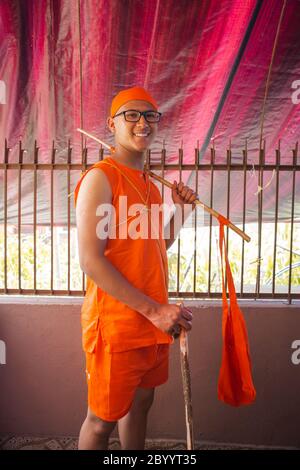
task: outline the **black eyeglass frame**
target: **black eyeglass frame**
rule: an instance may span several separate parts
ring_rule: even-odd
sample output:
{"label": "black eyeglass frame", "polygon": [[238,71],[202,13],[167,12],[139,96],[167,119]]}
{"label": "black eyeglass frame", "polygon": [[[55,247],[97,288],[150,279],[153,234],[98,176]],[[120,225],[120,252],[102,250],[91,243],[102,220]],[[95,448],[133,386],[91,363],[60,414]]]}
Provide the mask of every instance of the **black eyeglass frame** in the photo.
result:
{"label": "black eyeglass frame", "polygon": [[[147,110],[142,112],[138,110],[133,109],[129,109],[129,110],[124,111],[114,115],[114,116],[111,117],[113,118],[123,114],[126,121],[129,122],[138,122],[143,114],[147,122],[151,123],[155,123],[159,122],[162,115],[162,113],[155,110]],[[139,113],[139,117],[137,121],[130,121],[126,119],[126,117],[125,113],[131,111],[133,111]],[[146,114],[149,112],[154,112],[158,114],[159,114],[159,120],[157,121],[148,121]]]}

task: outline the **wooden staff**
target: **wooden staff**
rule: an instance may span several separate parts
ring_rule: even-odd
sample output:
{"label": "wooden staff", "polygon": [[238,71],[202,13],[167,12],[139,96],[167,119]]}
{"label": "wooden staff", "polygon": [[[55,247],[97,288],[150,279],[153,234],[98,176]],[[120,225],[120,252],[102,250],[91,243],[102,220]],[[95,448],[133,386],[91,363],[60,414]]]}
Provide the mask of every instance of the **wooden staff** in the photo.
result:
{"label": "wooden staff", "polygon": [[182,378],[183,386],[183,390],[185,409],[185,413],[187,436],[187,450],[193,450],[194,448],[193,418],[192,411],[191,381],[189,361],[188,352],[188,339],[186,330],[183,328],[181,328],[179,339],[180,343],[180,357]]}
{"label": "wooden staff", "polygon": [[[187,450],[193,450],[194,448],[193,416],[192,411],[192,401],[191,382],[191,378],[189,362],[188,343],[188,337],[187,332],[184,328],[177,324],[173,328],[173,336],[176,340],[179,336],[180,352],[180,359],[182,380],[184,401],[185,409],[185,414],[187,442]],[[177,305],[183,308],[183,301],[176,304]]]}
{"label": "wooden staff", "polygon": [[[229,220],[229,222],[228,226],[245,240],[245,241],[250,242],[251,238],[231,222]],[[216,211],[208,206],[202,202],[197,198],[194,202],[196,204],[201,205],[206,212],[208,212],[215,217],[218,218],[220,214]],[[167,180],[157,175],[151,171],[149,169],[148,174],[152,177],[161,183],[172,189],[173,185]]]}
{"label": "wooden staff", "polygon": [[115,148],[113,147],[108,144],[107,144],[96,137],[80,128],[77,128],[77,132],[78,131],[83,134],[101,144],[105,147],[111,151]]}
{"label": "wooden staff", "polygon": [[[189,362],[188,345],[188,338],[187,331],[182,327],[180,327],[180,333],[176,328],[173,335],[176,339],[179,335],[180,350],[180,359],[182,379],[184,400],[185,410],[186,430],[187,436],[187,450],[193,450],[194,448],[193,418],[192,409],[191,377],[190,370]],[[181,307],[183,307],[183,301],[176,304]],[[180,325],[176,325],[177,327]]]}
{"label": "wooden staff", "polygon": [[[101,144],[107,148],[113,153],[114,151],[114,147],[110,145],[105,143],[96,137],[80,128],[77,128],[77,132],[78,131],[96,141]],[[247,234],[241,230],[231,222],[229,220],[228,226],[245,240],[245,241],[250,242],[251,238]],[[214,217],[218,218],[220,214],[216,211],[205,204],[197,198],[194,203],[202,206],[205,211],[209,213]],[[161,183],[172,189],[173,185],[167,180],[157,175],[153,171],[148,170],[148,174],[155,179]]]}

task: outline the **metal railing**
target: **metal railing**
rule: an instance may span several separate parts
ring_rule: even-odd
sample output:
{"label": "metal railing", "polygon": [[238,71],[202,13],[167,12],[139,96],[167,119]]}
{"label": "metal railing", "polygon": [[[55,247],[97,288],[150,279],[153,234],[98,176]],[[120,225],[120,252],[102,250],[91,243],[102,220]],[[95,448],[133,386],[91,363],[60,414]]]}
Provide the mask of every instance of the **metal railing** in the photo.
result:
{"label": "metal railing", "polygon": [[[72,147],[68,141],[66,162],[56,162],[56,154],[57,150],[53,141],[50,163],[39,163],[39,150],[36,141],[34,145],[32,163],[24,162],[24,148],[19,141],[18,162],[9,162],[10,150],[5,140],[4,161],[0,165],[3,177],[3,251],[0,255],[3,259],[3,281],[0,293],[4,294],[81,296],[85,294],[85,276],[82,272],[82,284],[81,289],[71,289],[71,258],[70,254],[71,240],[71,215],[75,211],[72,197],[68,197],[67,204],[67,219],[66,223],[67,237],[67,266],[66,289],[55,289],[54,281],[54,171],[65,171],[68,196],[72,195],[71,180],[71,171],[84,171],[94,164],[87,161],[88,151],[86,144],[82,150],[81,163],[72,163]],[[194,189],[198,194],[198,186],[199,176],[203,170],[210,173],[210,197],[209,206],[213,207],[214,182],[215,174],[219,171],[227,172],[227,186],[226,217],[230,219],[230,189],[232,172],[240,172],[243,179],[243,208],[241,228],[245,232],[246,222],[246,207],[247,173],[254,170],[258,172],[258,187],[263,188],[264,172],[269,171],[275,171],[275,200],[274,223],[273,258],[272,275],[267,284],[272,286],[271,292],[261,292],[262,229],[263,225],[263,191],[258,191],[258,210],[257,217],[258,243],[256,279],[255,289],[251,292],[244,290],[245,260],[245,251],[244,240],[242,240],[240,268],[240,288],[236,290],[238,297],[253,299],[261,298],[268,299],[287,299],[290,304],[293,299],[300,299],[300,293],[292,291],[292,270],[299,268],[299,263],[293,263],[293,236],[295,224],[294,218],[296,191],[296,174],[300,169],[297,160],[298,142],[292,152],[292,164],[282,164],[280,152],[280,142],[276,151],[274,164],[265,164],[265,143],[259,154],[259,160],[257,164],[249,163],[247,159],[248,153],[246,141],[241,163],[232,163],[231,143],[227,150],[226,162],[222,164],[215,162],[216,153],[214,145],[210,148],[210,161],[200,162],[200,155],[198,145],[195,151],[194,162],[190,164],[183,164],[183,148],[178,149],[178,163],[166,164],[166,150],[164,144],[161,151],[156,153],[154,159],[151,150],[147,152],[147,167],[165,177],[166,172],[172,170],[178,171],[180,181],[184,172],[194,175]],[[37,174],[42,170],[50,173],[50,224],[50,284],[48,289],[40,289],[37,285],[37,186]],[[289,262],[287,266],[281,269],[282,273],[288,271],[288,283],[286,292],[276,292],[276,268],[279,198],[279,176],[280,172],[292,172],[291,185],[290,239],[287,247],[283,248],[289,252]],[[33,174],[33,289],[23,287],[21,267],[22,257],[21,235],[22,231],[22,215],[21,204],[22,198],[21,183],[23,170],[30,170]],[[182,237],[179,233],[177,244],[176,288],[169,291],[170,297],[194,298],[221,298],[221,290],[215,292],[212,286],[212,237],[213,227],[211,214],[209,219],[208,234],[209,240],[207,278],[207,287],[197,288],[197,211],[194,212],[194,247],[192,257],[188,265],[187,271],[191,273],[191,265],[193,265],[193,276],[192,287],[187,291],[182,291],[180,287]],[[8,173],[12,170],[17,170],[18,197],[17,202],[17,221],[16,231],[18,236],[17,245],[18,258],[17,267],[18,274],[17,287],[12,288],[8,284],[8,212]],[[99,160],[104,159],[104,150],[101,146],[98,155]],[[164,201],[164,186],[160,190]],[[228,226],[227,228],[227,249],[228,245]]]}

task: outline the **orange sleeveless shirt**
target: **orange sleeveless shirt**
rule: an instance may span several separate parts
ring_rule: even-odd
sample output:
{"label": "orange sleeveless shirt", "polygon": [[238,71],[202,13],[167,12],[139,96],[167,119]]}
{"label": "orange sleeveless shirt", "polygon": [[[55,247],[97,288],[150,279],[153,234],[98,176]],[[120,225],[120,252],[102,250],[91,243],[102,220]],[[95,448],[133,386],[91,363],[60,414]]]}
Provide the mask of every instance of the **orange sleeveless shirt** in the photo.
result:
{"label": "orange sleeveless shirt", "polygon": [[[116,225],[122,222],[116,229],[116,238],[108,238],[104,255],[132,285],[154,300],[162,304],[168,303],[168,264],[165,241],[163,237],[163,222],[161,212],[159,218],[159,224],[154,227],[157,239],[149,237],[145,239],[141,238],[132,239],[128,234],[130,219],[125,225],[121,215],[120,196],[127,196],[127,211],[132,204],[144,204],[139,194],[146,200],[147,188],[150,189],[147,205],[156,204],[162,204],[161,194],[155,184],[148,180],[148,175],[145,182],[143,171],[130,168],[118,162],[110,156],[96,163],[82,175],[77,183],[74,193],[76,206],[77,198],[81,183],[85,175],[93,168],[99,168],[104,172],[111,186],[112,194],[112,204],[115,210],[116,217],[111,219],[111,223]],[[174,341],[172,336],[163,332],[144,316],[105,292],[87,276],[87,282],[86,293],[82,307],[81,314],[83,349],[87,352],[94,352],[99,332],[106,347],[111,352],[118,352],[148,346],[152,344],[170,343]],[[148,230],[151,235],[151,219],[149,211],[148,220]],[[125,220],[130,217],[127,212]]]}

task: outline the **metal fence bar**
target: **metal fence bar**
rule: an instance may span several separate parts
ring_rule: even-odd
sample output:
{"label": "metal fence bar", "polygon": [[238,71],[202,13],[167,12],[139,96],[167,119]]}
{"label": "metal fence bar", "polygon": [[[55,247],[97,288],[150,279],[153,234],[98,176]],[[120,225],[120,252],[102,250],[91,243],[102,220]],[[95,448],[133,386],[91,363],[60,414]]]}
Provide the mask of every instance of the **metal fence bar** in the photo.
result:
{"label": "metal fence bar", "polygon": [[[230,170],[232,158],[231,143],[231,138],[229,141],[229,146],[227,150],[227,199],[226,216],[228,220],[230,217],[230,199],[231,179],[230,181],[231,172]],[[229,226],[227,226],[226,229],[226,250],[228,253],[229,241]],[[227,273],[225,269],[225,291],[227,291]]]}
{"label": "metal fence bar", "polygon": [[22,177],[22,166],[24,149],[22,149],[22,144],[20,140],[19,142],[19,152],[18,157],[19,161],[18,178],[18,285],[19,291],[21,294],[22,287],[22,283],[21,268],[22,264],[21,253],[21,199],[22,187],[21,183]]}
{"label": "metal fence bar", "polygon": [[[243,227],[242,229],[245,233],[245,223],[246,205],[246,201],[247,179],[247,169],[248,147],[248,143],[246,138],[245,143],[245,147],[243,151],[243,223],[242,221]],[[241,287],[240,289],[241,293],[241,297],[243,297],[244,279],[244,267],[245,245],[245,241],[246,240],[242,239],[242,246],[241,267]]]}
{"label": "metal fence bar", "polygon": [[[84,146],[82,150],[82,161],[81,168],[83,174],[88,168],[87,157],[87,152],[86,139],[84,139]],[[84,295],[85,293],[85,274],[86,273],[82,272],[82,291]]]}
{"label": "metal fence bar", "polygon": [[292,181],[292,194],[291,215],[291,222],[290,243],[290,249],[289,268],[288,289],[288,302],[290,305],[291,301],[291,282],[292,268],[293,246],[293,239],[294,217],[295,195],[295,187],[296,173],[295,168],[297,161],[298,146],[298,142],[297,141],[295,149],[293,149],[293,165],[294,167]]}
{"label": "metal fence bar", "polygon": [[[209,220],[209,249],[208,270],[208,294],[211,294],[211,250],[212,228],[212,216],[210,213]],[[211,155],[210,169],[211,173],[210,184],[210,207],[213,207],[213,194],[214,172],[215,150],[214,144],[214,140],[213,142],[213,146],[211,149]]]}
{"label": "metal fence bar", "polygon": [[[211,292],[209,295],[208,292],[196,292],[194,296],[192,292],[180,292],[180,298],[191,299],[195,298],[200,299],[222,299],[222,294],[218,292]],[[49,295],[51,290],[47,289],[28,289],[22,288],[22,295]],[[262,293],[260,292],[258,296],[253,292],[251,293],[244,294],[243,299],[271,299],[272,295],[269,293]],[[0,289],[0,294],[16,295],[20,293],[18,288],[8,288],[6,292],[4,292],[4,289]],[[62,289],[54,289],[53,294],[55,296],[67,296],[67,291]],[[81,289],[77,290],[73,289],[70,293],[71,296],[75,296],[82,297],[83,294]],[[287,293],[276,293],[276,299],[282,299],[287,300]],[[295,293],[291,293],[290,300],[300,300],[300,294]],[[169,291],[169,297],[174,299],[177,295],[177,291]],[[241,294],[238,292],[236,292],[237,298],[241,298]]]}
{"label": "metal fence bar", "polygon": [[7,175],[9,156],[10,149],[9,149],[7,144],[7,140],[5,139],[4,161],[3,165],[4,173],[4,195],[3,193],[4,199],[4,289],[4,293],[8,293],[7,278],[7,192],[8,194],[7,187]]}
{"label": "metal fence bar", "polygon": [[[196,206],[194,213],[194,257],[193,278],[193,294],[195,297],[196,289],[197,273],[196,269],[197,261],[197,208]],[[195,191],[197,195],[198,193],[198,180],[199,154],[199,141],[197,141],[197,147],[195,150]]]}
{"label": "metal fence bar", "polygon": [[[180,233],[179,231],[178,238],[178,242],[177,261],[177,293],[176,297],[179,297],[180,285],[180,254],[181,240]],[[179,149],[179,181],[183,180],[182,179],[182,173],[183,157],[182,140],[181,142],[181,146]],[[182,211],[182,220],[183,222],[184,215]]]}
{"label": "metal fence bar", "polygon": [[[39,163],[35,165],[34,163],[22,163],[22,169],[27,170],[31,170],[35,168],[43,170],[51,170],[52,167],[55,170],[66,170],[67,166],[67,163],[57,163],[53,164],[49,163]],[[211,168],[220,171],[227,171],[229,165],[225,164],[204,164],[200,163],[198,169],[199,170],[211,170]],[[280,172],[293,171],[294,167],[298,171],[300,171],[300,164],[297,163],[295,167],[291,164],[281,164],[279,170]],[[5,166],[8,170],[13,169],[17,170],[19,167],[19,163],[0,163],[0,169],[4,170]],[[253,170],[258,171],[261,169],[265,169],[265,165],[255,164],[247,164],[247,171]],[[191,172],[195,170],[195,163],[190,164],[181,164],[182,172],[187,171]],[[164,168],[165,171],[179,171],[179,164],[166,164]],[[244,170],[243,164],[233,164],[229,167],[231,172],[237,171],[240,172]],[[73,163],[70,166],[71,170],[83,170],[83,163]],[[153,163],[151,166],[151,171],[161,171],[161,163]],[[267,170],[276,170],[276,164],[267,164]],[[86,170],[95,163],[84,164]],[[151,152],[152,156],[153,152]]]}
{"label": "metal fence bar", "polygon": [[279,139],[278,145],[278,149],[276,149],[276,175],[275,198],[275,216],[274,225],[275,223],[274,230],[274,245],[273,256],[272,277],[272,298],[275,298],[275,281],[276,261],[277,239],[278,217],[279,195],[279,180],[280,158],[280,141]]}
{"label": "metal fence bar", "polygon": [[263,192],[261,189],[263,186],[263,176],[265,149],[265,139],[263,145],[259,152],[259,163],[260,169],[259,167],[258,184],[258,248],[257,269],[256,286],[255,291],[255,295],[256,293],[257,297],[260,291],[261,257],[261,251],[262,229],[262,218],[263,196]]}
{"label": "metal fence bar", "polygon": [[[67,200],[67,252],[68,262],[67,267],[68,265],[67,280],[67,285],[68,295],[70,295],[70,270],[71,266],[70,245],[70,226],[71,214],[70,197],[68,197]],[[68,165],[67,170],[67,192],[68,196],[71,192],[70,177],[70,167],[72,160],[72,148],[69,139],[68,143],[67,164]]]}
{"label": "metal fence bar", "polygon": [[[163,140],[163,147],[161,153],[161,177],[164,178],[165,168],[166,153],[165,144],[165,140]],[[162,201],[164,202],[165,197],[163,196],[165,195],[164,190],[165,188],[163,184],[161,186]]]}
{"label": "metal fence bar", "polygon": [[52,143],[51,162],[52,166],[50,172],[51,170],[50,177],[50,222],[51,226],[50,253],[50,287],[51,293],[53,296],[54,288],[54,281],[53,283],[54,273],[54,245],[53,241],[54,237],[54,172],[53,168],[55,164],[56,150],[54,144],[54,140]]}
{"label": "metal fence bar", "polygon": [[[231,142],[231,138],[229,142],[229,147],[227,151],[227,205],[226,212],[228,220],[230,217],[230,200],[231,180],[230,178],[231,174],[230,168],[231,166],[232,157]],[[229,226],[227,226],[226,229],[226,249],[228,252],[229,240]]]}
{"label": "metal fence bar", "polygon": [[34,179],[33,183],[34,187],[33,202],[33,237],[34,235],[33,243],[34,263],[33,268],[34,266],[34,290],[35,292],[37,288],[36,283],[36,263],[37,253],[36,246],[37,224],[37,170],[38,158],[38,154],[39,148],[37,147],[37,143],[35,140],[34,145]]}

